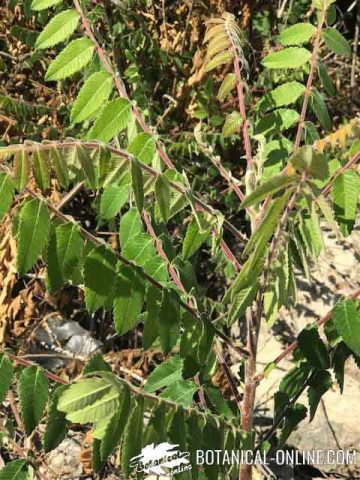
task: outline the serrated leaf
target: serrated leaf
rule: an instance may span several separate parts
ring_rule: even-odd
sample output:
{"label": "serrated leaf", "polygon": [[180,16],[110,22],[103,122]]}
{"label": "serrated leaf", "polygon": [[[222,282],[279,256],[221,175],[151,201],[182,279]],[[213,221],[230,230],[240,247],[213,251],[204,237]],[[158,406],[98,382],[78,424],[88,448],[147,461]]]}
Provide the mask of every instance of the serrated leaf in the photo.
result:
{"label": "serrated leaf", "polygon": [[44,191],[48,189],[50,185],[50,167],[47,154],[39,148],[33,153],[32,160],[32,167],[35,180],[40,189]]}
{"label": "serrated leaf", "polygon": [[330,77],[327,72],[326,68],[322,62],[318,60],[318,73],[323,86],[329,96],[333,96],[336,94],[336,90],[332,81]]}
{"label": "serrated leaf", "polygon": [[144,386],[144,390],[151,393],[173,383],[183,379],[182,377],[183,361],[178,354],[177,356],[172,357],[156,367],[154,371],[150,374]]}
{"label": "serrated leaf", "polygon": [[282,31],[279,37],[279,42],[286,46],[289,45],[299,45],[308,42],[315,33],[317,29],[310,23],[298,23],[291,26]]}
{"label": "serrated leaf", "polygon": [[4,216],[9,210],[13,200],[14,190],[14,183],[10,175],[4,173],[0,173],[0,222]]}
{"label": "serrated leaf", "polygon": [[255,129],[255,134],[260,135],[268,136],[273,134],[276,132],[281,132],[286,130],[294,126],[299,121],[300,115],[296,110],[287,108],[279,108],[266,115],[262,118],[256,122]]}
{"label": "serrated leaf", "polygon": [[209,72],[217,68],[218,66],[229,63],[233,58],[233,54],[231,50],[228,50],[221,52],[212,57],[205,67],[205,72]]}
{"label": "serrated leaf", "polygon": [[[196,218],[193,218],[187,228],[183,244],[182,251],[182,255],[184,260],[191,258],[201,246],[208,238],[210,234],[211,229],[211,225],[204,221],[203,222],[202,231],[200,228]],[[201,222],[204,216],[199,216]]]}
{"label": "serrated leaf", "polygon": [[109,220],[113,218],[117,215],[128,200],[129,196],[129,187],[126,185],[120,186],[116,185],[112,185],[112,186],[105,188],[103,193],[101,197],[100,206],[100,217],[105,220]]}
{"label": "serrated leaf", "polygon": [[311,94],[310,101],[311,107],[319,121],[323,127],[327,131],[331,130],[332,123],[323,95],[313,88]]}
{"label": "serrated leaf", "polygon": [[144,408],[144,402],[142,397],[140,396],[132,407],[125,429],[121,449],[121,466],[126,478],[130,476],[132,469],[130,465],[130,461],[132,458],[140,453],[143,443],[143,430]]}
{"label": "serrated leaf", "polygon": [[277,227],[282,214],[286,207],[289,198],[292,192],[292,189],[288,189],[282,196],[275,199],[267,210],[265,218],[251,236],[242,254],[247,255],[254,250],[255,256],[262,256],[266,249],[267,244]]}
{"label": "serrated leaf", "polygon": [[261,62],[264,67],[271,69],[292,69],[299,68],[306,64],[311,58],[311,53],[307,49],[303,48],[294,47],[290,47],[285,49],[278,52],[272,53],[265,57]]}
{"label": "serrated leaf", "polygon": [[268,328],[272,327],[277,319],[278,312],[280,307],[279,291],[278,278],[272,282],[268,282],[264,294],[264,302],[263,300],[264,308],[264,312],[266,321]]}
{"label": "serrated leaf", "polygon": [[244,289],[240,290],[240,292],[235,295],[230,310],[228,318],[228,326],[232,325],[234,322],[239,320],[241,316],[245,313],[247,307],[252,303],[255,298],[257,290],[257,284],[255,283],[254,285]]}
{"label": "serrated leaf", "polygon": [[138,210],[134,207],[129,210],[121,219],[119,232],[120,236],[120,241],[121,249],[123,250],[128,240],[133,239],[137,234],[141,233],[143,229],[141,219]]}
{"label": "serrated leaf", "polygon": [[59,399],[62,394],[68,387],[64,385],[56,387],[52,394],[49,403],[48,416],[46,424],[46,428],[43,440],[44,451],[47,453],[56,448],[62,441],[65,437],[67,433],[68,427],[68,423],[63,412],[60,412],[57,407]]}
{"label": "serrated leaf", "polygon": [[241,204],[241,208],[246,208],[250,206],[258,203],[264,199],[269,195],[273,195],[278,192],[295,183],[298,179],[298,175],[277,175],[262,184],[249,195],[245,199]]}
{"label": "serrated leaf", "polygon": [[141,214],[143,209],[144,203],[144,181],[141,167],[137,159],[133,157],[131,160],[131,169],[132,187],[134,192],[136,205],[140,214]]}
{"label": "serrated leaf", "polygon": [[234,73],[231,73],[227,74],[222,82],[218,92],[217,97],[219,101],[223,101],[231,92],[235,87],[236,85],[236,76]]}
{"label": "serrated leaf", "polygon": [[338,303],[333,310],[333,321],[338,332],[342,337],[345,343],[356,355],[360,355],[360,314],[357,310],[355,303],[351,300],[345,300]]}
{"label": "serrated leaf", "polygon": [[343,234],[347,235],[351,233],[355,221],[360,191],[360,178],[356,172],[352,171],[346,171],[337,177],[333,185],[331,193],[335,208],[335,215],[337,220],[340,225]]}
{"label": "serrated leaf", "polygon": [[306,418],[307,412],[307,408],[301,404],[297,403],[290,407],[286,414],[285,423],[280,436],[280,445],[284,445],[286,441],[292,432],[301,421]]}
{"label": "serrated leaf", "polygon": [[156,144],[155,140],[152,135],[142,132],[134,138],[128,148],[128,152],[137,158],[141,161],[146,164],[151,164],[156,153]]}
{"label": "serrated leaf", "polygon": [[311,328],[306,328],[302,330],[298,337],[298,343],[301,351],[304,355],[308,361],[314,368],[320,369],[327,369],[330,365],[330,361],[328,352],[326,346],[320,337],[317,328],[313,327]]}
{"label": "serrated leaf", "polygon": [[86,81],[82,87],[73,105],[70,118],[74,124],[82,122],[97,113],[99,109],[108,99],[111,93],[113,86],[113,80],[110,74],[101,70],[92,74]]}
{"label": "serrated leaf", "polygon": [[91,312],[96,312],[100,307],[110,308],[113,300],[115,291],[116,269],[116,256],[104,245],[102,245],[93,250],[86,258],[84,270],[85,288],[85,299],[87,309]]}
{"label": "serrated leaf", "polygon": [[79,21],[80,15],[76,10],[65,10],[60,13],[51,19],[39,36],[36,42],[35,47],[39,49],[43,49],[51,47],[65,40],[71,36],[76,29]]}
{"label": "serrated leaf", "polygon": [[166,224],[170,217],[171,195],[171,191],[169,182],[164,175],[158,175],[155,184],[155,193],[157,202],[162,218]]}
{"label": "serrated leaf", "polygon": [[14,371],[13,366],[11,361],[7,355],[2,353],[0,356],[0,405],[5,399],[8,391],[11,385],[13,378]]}
{"label": "serrated leaf", "polygon": [[102,141],[106,143],[108,142],[126,128],[127,125],[130,119],[131,105],[126,99],[116,98],[107,104],[102,111],[87,135],[88,139],[94,139]]}
{"label": "serrated leaf", "polygon": [[17,266],[18,273],[21,276],[28,272],[33,266],[42,253],[44,248],[47,243],[50,229],[50,217],[48,209],[45,203],[36,199],[25,202],[21,208],[19,216],[18,239]]}
{"label": "serrated leaf", "polygon": [[227,137],[232,135],[235,133],[239,133],[243,121],[242,117],[240,113],[236,111],[234,111],[227,115],[226,116],[225,122],[222,129],[222,133],[224,137]]}
{"label": "serrated leaf", "polygon": [[180,324],[180,308],[179,299],[175,292],[164,289],[163,292],[161,304],[159,312],[159,333],[161,346],[164,353],[165,354],[169,353],[176,343],[179,336]]}
{"label": "serrated leaf", "polygon": [[309,383],[309,387],[307,393],[309,402],[310,410],[310,423],[314,417],[319,403],[323,395],[331,388],[333,383],[330,373],[327,371],[318,371]]}
{"label": "serrated leaf", "polygon": [[304,94],[306,88],[302,84],[296,81],[291,81],[293,82],[288,82],[281,85],[272,91],[268,94],[260,101],[258,105],[261,110],[269,109],[271,108],[287,106],[295,102],[300,96]]}
{"label": "serrated leaf", "polygon": [[115,448],[120,444],[121,440],[130,411],[130,390],[125,386],[120,395],[120,404],[118,409],[113,417],[108,421],[101,443],[100,448],[100,452],[102,461],[105,461],[107,457],[109,457]]}
{"label": "serrated leaf", "polygon": [[73,75],[75,73],[83,68],[91,61],[95,47],[92,41],[86,37],[85,37],[74,40],[68,44],[64,50],[53,60],[48,69],[45,76],[45,81],[58,81]]}
{"label": "serrated leaf", "polygon": [[52,292],[57,291],[70,277],[82,257],[84,246],[84,241],[79,229],[78,225],[77,225],[72,222],[60,225],[55,228],[49,243],[47,262],[48,263],[47,274],[47,285],[51,293]]}
{"label": "serrated leaf", "polygon": [[346,39],[334,28],[329,27],[322,30],[322,37],[326,44],[328,48],[338,55],[347,55],[345,56],[351,55],[351,49]]}
{"label": "serrated leaf", "polygon": [[193,380],[180,380],[175,383],[173,383],[166,388],[160,395],[161,398],[169,399],[187,408],[191,407],[193,403],[193,397],[198,388]]}
{"label": "serrated leaf", "polygon": [[55,147],[50,150],[50,157],[52,165],[61,186],[67,188],[69,184],[69,169],[67,165],[62,151]]}
{"label": "serrated leaf", "polygon": [[27,436],[31,435],[34,430],[43,416],[48,397],[48,380],[42,369],[40,367],[30,366],[21,371],[18,382],[18,392],[21,414]]}
{"label": "serrated leaf", "polygon": [[[344,388],[345,366],[346,360],[351,356],[352,352],[346,345],[344,342],[342,342],[336,345],[334,353],[332,357],[332,364],[336,380],[339,385],[341,394],[343,392]],[[327,322],[326,325],[331,322]]]}
{"label": "serrated leaf", "polygon": [[63,1],[61,0],[33,0],[31,4],[31,9],[38,11],[43,10],[56,5]]}
{"label": "serrated leaf", "polygon": [[123,250],[123,256],[127,259],[132,261],[140,266],[144,266],[148,260],[156,256],[156,252],[151,235],[144,233],[140,233],[133,236],[130,241],[127,242]]}
{"label": "serrated leaf", "polygon": [[28,472],[26,468],[26,460],[13,460],[5,465],[0,471],[0,480],[30,480]]}
{"label": "serrated leaf", "polygon": [[309,375],[309,367],[306,365],[299,365],[301,366],[295,367],[286,374],[282,379],[280,383],[279,390],[280,392],[284,393],[288,396],[289,400],[298,394]]}
{"label": "serrated leaf", "polygon": [[112,382],[105,378],[86,378],[78,381],[70,386],[60,396],[58,403],[58,410],[66,413],[66,419],[74,423],[79,423],[83,424],[92,422],[96,422],[106,417],[112,416],[117,410],[119,406],[119,391]]}
{"label": "serrated leaf", "polygon": [[114,318],[115,328],[118,335],[122,335],[132,329],[136,323],[141,312],[144,301],[145,291],[145,287],[143,279],[137,271],[133,268],[123,266],[119,269],[116,291],[116,295],[114,301]]}
{"label": "serrated leaf", "polygon": [[13,179],[15,186],[18,191],[22,191],[26,186],[29,178],[30,172],[30,160],[29,155],[25,150],[15,153],[14,157],[13,168],[14,172]]}

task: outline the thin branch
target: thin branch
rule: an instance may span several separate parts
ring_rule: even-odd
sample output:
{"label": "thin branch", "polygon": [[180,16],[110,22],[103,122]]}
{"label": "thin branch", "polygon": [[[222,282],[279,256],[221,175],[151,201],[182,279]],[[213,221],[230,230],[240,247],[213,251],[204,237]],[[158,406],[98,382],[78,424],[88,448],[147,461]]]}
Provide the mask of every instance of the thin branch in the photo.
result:
{"label": "thin branch", "polygon": [[324,7],[321,15],[316,34],[314,44],[311,61],[310,70],[305,91],[301,114],[296,137],[294,148],[295,153],[299,149],[307,111],[316,69],[319,50],[321,38],[322,30],[326,19],[327,9]]}
{"label": "thin branch", "polygon": [[[153,394],[146,392],[140,388],[135,386],[128,381],[120,377],[117,377],[119,381],[128,386],[128,387],[134,394],[143,396],[151,401],[159,404],[161,403],[166,404],[173,408],[183,408],[188,411],[194,411],[194,408],[190,408],[186,409],[177,403],[171,400],[159,397]],[[11,360],[18,364],[26,367],[37,366],[37,364],[33,362],[26,360],[23,358],[7,352],[3,349],[0,349],[0,353],[7,355]],[[71,385],[72,382],[68,381],[49,371],[45,369],[43,369],[44,374],[51,380],[57,383],[64,385]],[[229,423],[221,417],[216,416],[219,422],[225,426],[233,428]],[[204,414],[199,410],[195,411],[200,415]]]}
{"label": "thin branch", "polygon": [[[317,372],[312,372],[310,376],[306,379],[297,393],[291,400],[289,403],[284,406],[282,410],[274,421],[273,425],[270,429],[266,434],[264,438],[261,439],[261,443],[268,441],[276,431],[279,426],[289,410],[295,403],[306,389],[310,382],[315,376]],[[255,452],[259,450],[260,444],[255,448]]]}
{"label": "thin branch", "polygon": [[[50,211],[59,219],[66,223],[70,222],[78,226],[82,237],[97,246],[105,245],[103,241],[95,236],[77,223],[72,217],[68,217],[48,201],[37,193],[26,187],[23,191],[33,198],[45,203]],[[131,261],[122,256],[120,253],[112,249],[112,251],[119,261],[125,265],[136,269],[141,273],[144,278],[156,288],[160,290],[164,290],[164,286],[140,267]],[[201,318],[200,312],[193,307],[184,302],[179,298],[179,305],[186,310],[197,319]],[[241,356],[244,355],[241,349],[234,345],[230,340],[218,330],[214,328],[215,332],[235,351]],[[0,166],[0,170],[5,172],[11,174],[3,165]]]}
{"label": "thin branch", "polygon": [[230,36],[232,47],[234,54],[234,68],[236,79],[237,92],[238,96],[238,101],[240,113],[243,120],[243,124],[242,126],[244,146],[246,154],[247,166],[251,170],[253,162],[251,148],[251,144],[249,134],[248,122],[245,103],[245,99],[243,83],[241,73],[240,65],[241,61],[236,46],[232,37]]}
{"label": "thin branch", "polygon": [[321,193],[325,196],[327,196],[331,189],[336,179],[343,173],[348,170],[357,163],[360,159],[360,151],[359,151],[342,167],[337,170],[329,182],[324,188]]}
{"label": "thin branch", "polygon": [[[172,264],[170,263],[168,258],[159,239],[158,239],[152,226],[150,217],[148,213],[144,212],[143,216],[147,229],[153,240],[159,256],[168,264],[168,270],[174,284],[187,296],[187,292],[180,278]],[[224,371],[228,381],[229,386],[234,396],[240,412],[241,410],[241,404],[237,387],[233,376],[220,351],[215,344],[211,347]],[[202,403],[206,405],[205,399],[203,393],[202,387],[199,381],[199,377],[197,376],[198,385],[200,390],[199,395]],[[193,301],[189,298],[188,305],[194,309]],[[196,318],[200,320],[200,316]]]}
{"label": "thin branch", "polygon": [[[3,151],[8,150],[10,155],[20,151],[33,152],[40,148],[43,150],[49,150],[55,147],[64,149],[74,147],[77,145],[81,145],[86,148],[94,149],[98,149],[102,148],[102,144],[94,141],[86,142],[75,140],[71,141],[59,142],[54,142],[47,144],[25,145],[2,147],[0,147],[0,152]],[[208,213],[215,217],[217,216],[216,210],[212,207],[208,205],[199,198],[189,189],[178,183],[173,181],[168,181],[173,189],[184,195],[190,195],[199,209],[200,210]],[[223,220],[224,227],[230,232],[242,243],[247,241],[246,237],[233,225],[226,219]],[[129,162],[131,161],[132,155],[122,150],[109,146],[108,149],[111,153]],[[139,162],[140,168],[155,178],[161,173],[150,166],[140,161]]]}
{"label": "thin branch", "polygon": [[[290,344],[274,361],[269,363],[276,365],[277,366],[290,354],[298,347],[298,341],[296,340]],[[319,327],[323,325],[328,322],[332,318],[333,310],[331,310],[328,314],[323,317],[317,322],[317,326]],[[266,372],[266,368],[264,371],[258,374],[254,377],[254,381],[258,383],[265,378]],[[360,288],[352,294],[348,297],[347,296],[347,300],[353,300],[360,297]]]}

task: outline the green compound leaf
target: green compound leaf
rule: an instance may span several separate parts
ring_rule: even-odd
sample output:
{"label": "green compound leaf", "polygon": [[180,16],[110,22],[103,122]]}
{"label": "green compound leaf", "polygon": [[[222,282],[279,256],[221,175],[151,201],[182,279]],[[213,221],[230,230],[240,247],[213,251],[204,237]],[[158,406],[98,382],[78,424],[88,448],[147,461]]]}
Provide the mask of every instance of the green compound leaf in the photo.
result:
{"label": "green compound leaf", "polygon": [[36,199],[25,202],[21,208],[19,216],[18,241],[17,264],[18,273],[21,276],[28,272],[34,265],[37,260],[41,255],[48,240],[50,228],[50,217],[48,209],[45,203]]}
{"label": "green compound leaf", "polygon": [[40,367],[30,366],[21,371],[18,383],[18,393],[19,397],[21,414],[27,436],[31,435],[34,430],[43,416],[48,398],[48,380],[42,369]]}
{"label": "green compound leaf", "polygon": [[80,15],[76,10],[66,10],[53,17],[51,20],[46,26],[44,30],[41,33],[36,42],[35,47],[39,49],[43,49],[51,47],[65,40],[71,36],[76,29],[79,21]]}
{"label": "green compound leaf", "polygon": [[134,238],[137,234],[141,233],[143,229],[140,215],[137,208],[133,207],[125,213],[125,215],[121,218],[120,225],[120,243],[122,251],[125,247],[125,246],[129,240]]}
{"label": "green compound leaf", "polygon": [[118,134],[125,129],[130,119],[131,105],[126,99],[118,98],[109,102],[104,108],[91,129],[88,134],[88,139],[95,139],[107,143]]}
{"label": "green compound leaf", "polygon": [[18,191],[22,191],[26,186],[29,178],[30,172],[30,161],[28,153],[24,151],[20,151],[14,155],[13,170],[14,172],[13,179],[15,186]]}
{"label": "green compound leaf", "polygon": [[359,202],[360,186],[360,177],[355,171],[346,171],[337,177],[333,185],[331,193],[335,208],[335,215],[338,222],[344,235],[349,235],[353,228],[355,222],[358,200]]}
{"label": "green compound leaf", "polygon": [[92,41],[86,37],[83,37],[72,41],[53,61],[50,65],[45,76],[45,80],[50,81],[57,81],[69,77],[86,66],[91,61],[95,47]]}
{"label": "green compound leaf", "polygon": [[271,69],[292,69],[299,68],[305,65],[311,58],[311,53],[304,48],[291,47],[285,49],[281,51],[270,54],[263,59],[261,63],[265,67]]}
{"label": "green compound leaf", "polygon": [[217,97],[219,101],[223,101],[231,92],[235,87],[236,85],[236,76],[234,73],[230,73],[225,76],[224,80],[223,80],[218,92]]}
{"label": "green compound leaf", "polygon": [[113,86],[113,79],[109,73],[102,71],[93,74],[88,78],[82,87],[72,108],[70,118],[74,124],[82,122],[87,119],[96,114],[101,106],[107,101],[111,93]]}
{"label": "green compound leaf", "polygon": [[193,403],[193,397],[198,388],[193,380],[180,380],[174,383],[173,383],[167,387],[165,391],[160,394],[160,397],[163,398],[169,399],[187,408],[191,407]]}

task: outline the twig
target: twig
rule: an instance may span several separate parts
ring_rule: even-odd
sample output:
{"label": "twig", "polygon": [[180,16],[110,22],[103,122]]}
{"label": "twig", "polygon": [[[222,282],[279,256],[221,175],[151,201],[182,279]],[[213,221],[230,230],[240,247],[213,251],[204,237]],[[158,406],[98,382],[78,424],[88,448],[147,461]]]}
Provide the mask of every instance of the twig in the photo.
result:
{"label": "twig", "polygon": [[360,151],[354,155],[344,166],[338,169],[329,182],[324,188],[321,193],[325,196],[329,193],[336,179],[343,173],[349,169],[354,165],[360,160]]}
{"label": "twig", "polygon": [[296,137],[294,148],[295,153],[299,149],[306,116],[307,110],[312,88],[312,85],[317,65],[317,61],[323,26],[326,19],[326,15],[327,11],[325,7],[324,7],[321,15],[317,30],[312,54],[310,70],[305,91],[301,114]]}
{"label": "twig", "polygon": [[359,44],[360,20],[360,4],[358,0],[357,5],[356,15],[355,30],[354,37],[353,54],[352,58],[351,75],[351,86],[353,89],[356,85],[356,69],[358,62],[358,57],[357,53]]}
{"label": "twig", "polygon": [[[162,259],[168,264],[168,270],[174,284],[187,296],[187,293],[185,288],[173,265],[169,262],[168,258],[162,246],[161,241],[157,237],[151,223],[150,217],[148,213],[144,211],[143,216],[147,229],[153,240],[158,253]],[[239,396],[237,388],[231,372],[220,351],[214,343],[212,348],[220,364],[224,370],[226,377],[240,411],[240,400],[238,403],[238,398]],[[206,403],[201,384],[200,383],[198,375],[195,380],[198,382],[200,399],[202,404],[206,407]],[[188,305],[194,310],[194,306],[192,300],[188,298]],[[197,319],[200,320],[201,316],[197,316]]]}
{"label": "twig", "polygon": [[[268,441],[275,432],[286,415],[289,410],[295,403],[307,387],[312,379],[316,376],[316,372],[312,372],[311,374],[305,381],[295,396],[291,400],[288,404],[284,406],[284,407],[275,420],[273,425],[267,433],[263,439],[262,437],[261,443]],[[255,448],[255,452],[259,450],[260,444]]]}
{"label": "twig", "polygon": [[[291,353],[298,347],[298,341],[296,340],[290,344],[271,364],[277,366]],[[332,318],[333,310],[331,310],[328,314],[323,317],[317,322],[317,326],[319,327],[323,325],[328,322]],[[258,383],[264,379],[266,374],[266,368],[264,371],[258,374],[254,377],[254,381]],[[352,294],[346,299],[353,300],[360,297],[360,288]]]}
{"label": "twig", "polygon": [[[159,404],[163,403],[177,409],[179,408],[179,404],[171,400],[165,398],[161,398],[153,394],[146,392],[140,388],[135,386],[128,381],[122,378],[118,377],[119,381],[127,385],[131,391],[138,395],[141,395],[151,401]],[[37,366],[37,364],[29,361],[17,356],[0,349],[0,353],[6,354],[11,360],[20,365],[27,366],[25,367]],[[69,385],[73,382],[68,381],[49,371],[45,369],[43,369],[44,374],[51,380],[64,385]],[[227,426],[232,426],[221,417],[217,417],[220,423]],[[198,411],[198,415],[202,415],[202,411]]]}
{"label": "twig", "polygon": [[[190,194],[192,197],[199,210],[204,211],[216,217],[216,211],[212,207],[208,205],[195,195],[193,194],[191,190],[178,183],[173,181],[168,181],[173,189],[184,195]],[[102,147],[101,143],[93,141],[86,142],[74,140],[75,141],[55,142],[47,144],[41,144],[40,146],[42,150],[48,150],[54,148],[64,148],[74,147],[77,145],[81,145],[86,148],[95,149],[99,149]],[[223,220],[224,227],[236,237],[242,243],[247,241],[246,237],[233,225],[226,219]],[[27,145],[3,147],[0,148],[4,150],[8,147],[10,155],[17,152],[15,151],[22,151],[33,152],[39,148],[39,144],[35,145]],[[132,155],[122,150],[109,146],[108,148],[111,153],[129,162],[131,161]],[[139,161],[140,168],[154,177],[156,177],[161,173],[146,164]]]}

